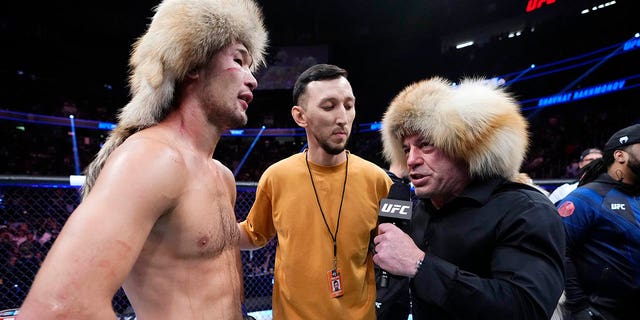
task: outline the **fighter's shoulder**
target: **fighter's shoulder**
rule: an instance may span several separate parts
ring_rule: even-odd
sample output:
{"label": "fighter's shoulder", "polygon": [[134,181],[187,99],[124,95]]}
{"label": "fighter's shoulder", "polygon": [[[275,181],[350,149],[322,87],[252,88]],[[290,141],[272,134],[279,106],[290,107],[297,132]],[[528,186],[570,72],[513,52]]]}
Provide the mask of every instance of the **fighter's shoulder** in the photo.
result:
{"label": "fighter's shoulder", "polygon": [[183,162],[184,160],[183,154],[178,147],[171,143],[166,139],[151,135],[139,135],[135,134],[123,142],[116,150],[118,155],[132,157],[140,157],[149,161],[170,159],[174,161]]}
{"label": "fighter's shoulder", "polygon": [[569,201],[576,204],[595,205],[599,205],[603,200],[606,195],[613,189],[609,186],[595,182],[592,182],[577,188],[568,194],[562,201],[563,202]]}
{"label": "fighter's shoulder", "polygon": [[[97,179],[91,194],[101,193],[113,196],[131,196],[143,189],[151,199],[161,195],[166,199],[173,199],[181,193],[186,181],[188,181],[188,170],[183,157],[179,152],[163,143],[154,140],[134,138],[130,140],[128,139],[110,154]],[[119,193],[113,192],[113,189],[119,189]]]}
{"label": "fighter's shoulder", "polygon": [[219,160],[213,159],[212,160],[216,168],[220,173],[220,174],[227,184],[232,184],[235,189],[235,177],[231,169],[226,166],[221,162]]}
{"label": "fighter's shoulder", "polygon": [[117,170],[131,171],[132,174],[139,175],[145,172],[161,172],[163,176],[170,177],[174,179],[185,177],[188,170],[185,159],[184,153],[178,148],[165,140],[156,138],[152,136],[138,135],[133,135],[122,143],[109,157],[103,170],[113,167]]}
{"label": "fighter's shoulder", "polygon": [[214,159],[212,159],[213,162],[217,169],[221,171],[224,174],[233,176],[232,170],[223,164],[223,163],[218,160]]}

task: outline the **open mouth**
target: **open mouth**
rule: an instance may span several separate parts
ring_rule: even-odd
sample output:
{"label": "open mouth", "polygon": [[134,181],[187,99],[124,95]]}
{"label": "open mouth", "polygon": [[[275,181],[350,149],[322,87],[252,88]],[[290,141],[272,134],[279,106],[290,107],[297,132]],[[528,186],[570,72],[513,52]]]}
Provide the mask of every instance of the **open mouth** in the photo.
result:
{"label": "open mouth", "polygon": [[418,174],[411,174],[409,175],[411,179],[415,179],[417,180],[425,177],[424,175]]}
{"label": "open mouth", "polygon": [[246,93],[239,95],[238,98],[246,102],[247,106],[253,99],[253,95],[250,93]]}
{"label": "open mouth", "polygon": [[409,177],[412,182],[414,185],[418,185],[423,184],[428,176],[426,175],[414,173],[415,174],[410,174]]}

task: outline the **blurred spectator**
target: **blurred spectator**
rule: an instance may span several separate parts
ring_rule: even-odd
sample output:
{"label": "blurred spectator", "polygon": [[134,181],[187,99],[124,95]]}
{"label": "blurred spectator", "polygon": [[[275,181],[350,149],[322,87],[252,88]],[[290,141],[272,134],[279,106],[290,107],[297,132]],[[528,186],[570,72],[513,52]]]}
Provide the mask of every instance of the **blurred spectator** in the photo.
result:
{"label": "blurred spectator", "polygon": [[41,255],[36,246],[37,242],[29,240],[18,247],[18,253],[14,264],[10,269],[11,271],[8,277],[8,282],[12,289],[15,300],[13,307],[17,307],[23,301],[26,296],[38,270],[39,270],[41,261],[40,257]]}
{"label": "blurred spectator", "polygon": [[16,249],[15,243],[12,240],[12,236],[8,227],[4,225],[0,225],[0,272],[0,285],[4,285],[7,274],[4,270],[8,270],[10,258],[15,255]]}
{"label": "blurred spectator", "polygon": [[59,224],[53,218],[49,217],[44,219],[41,225],[35,232],[38,240],[37,240],[42,249],[43,252],[48,252],[55,239],[56,239],[59,233],[61,228]]}
{"label": "blurred spectator", "polygon": [[[561,200],[572,191],[577,188],[578,184],[578,180],[571,183],[566,183],[556,188],[549,196],[550,200],[555,204]],[[602,158],[603,153],[600,149],[596,148],[588,148],[583,151],[580,155],[579,160],[577,164],[578,169],[582,169],[582,168],[596,159]],[[574,177],[579,178],[577,171]]]}

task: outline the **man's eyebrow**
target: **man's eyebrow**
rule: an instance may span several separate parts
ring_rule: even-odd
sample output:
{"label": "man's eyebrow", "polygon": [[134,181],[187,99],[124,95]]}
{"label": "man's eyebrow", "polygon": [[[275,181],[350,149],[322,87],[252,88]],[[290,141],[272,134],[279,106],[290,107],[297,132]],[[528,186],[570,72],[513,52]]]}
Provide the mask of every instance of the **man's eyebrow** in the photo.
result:
{"label": "man's eyebrow", "polygon": [[253,60],[247,49],[243,48],[236,48],[236,50],[235,51],[240,53],[243,57],[244,59],[249,61],[249,64],[247,65],[251,66],[253,64]]}
{"label": "man's eyebrow", "polygon": [[319,104],[322,104],[326,102],[333,102],[338,99],[335,98],[330,96],[322,98],[319,102]]}
{"label": "man's eyebrow", "polygon": [[[327,102],[335,102],[340,100],[339,98],[332,96],[328,96],[323,98],[319,101],[319,105],[320,104]],[[347,97],[346,100],[347,101],[351,102],[355,102],[355,97]]]}

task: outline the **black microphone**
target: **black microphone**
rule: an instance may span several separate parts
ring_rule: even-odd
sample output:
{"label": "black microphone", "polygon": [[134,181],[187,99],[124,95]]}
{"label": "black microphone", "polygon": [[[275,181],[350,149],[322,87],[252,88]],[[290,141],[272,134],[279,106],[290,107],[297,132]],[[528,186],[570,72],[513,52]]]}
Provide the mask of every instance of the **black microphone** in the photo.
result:
{"label": "black microphone", "polygon": [[[388,194],[387,198],[383,198],[380,203],[379,215],[378,220],[378,224],[383,223],[391,223],[395,225],[399,225],[401,229],[406,232],[405,227],[411,219],[412,211],[411,192],[409,183],[399,182],[392,183],[392,185]],[[385,288],[388,286],[388,275],[386,271],[381,269],[380,287]]]}

